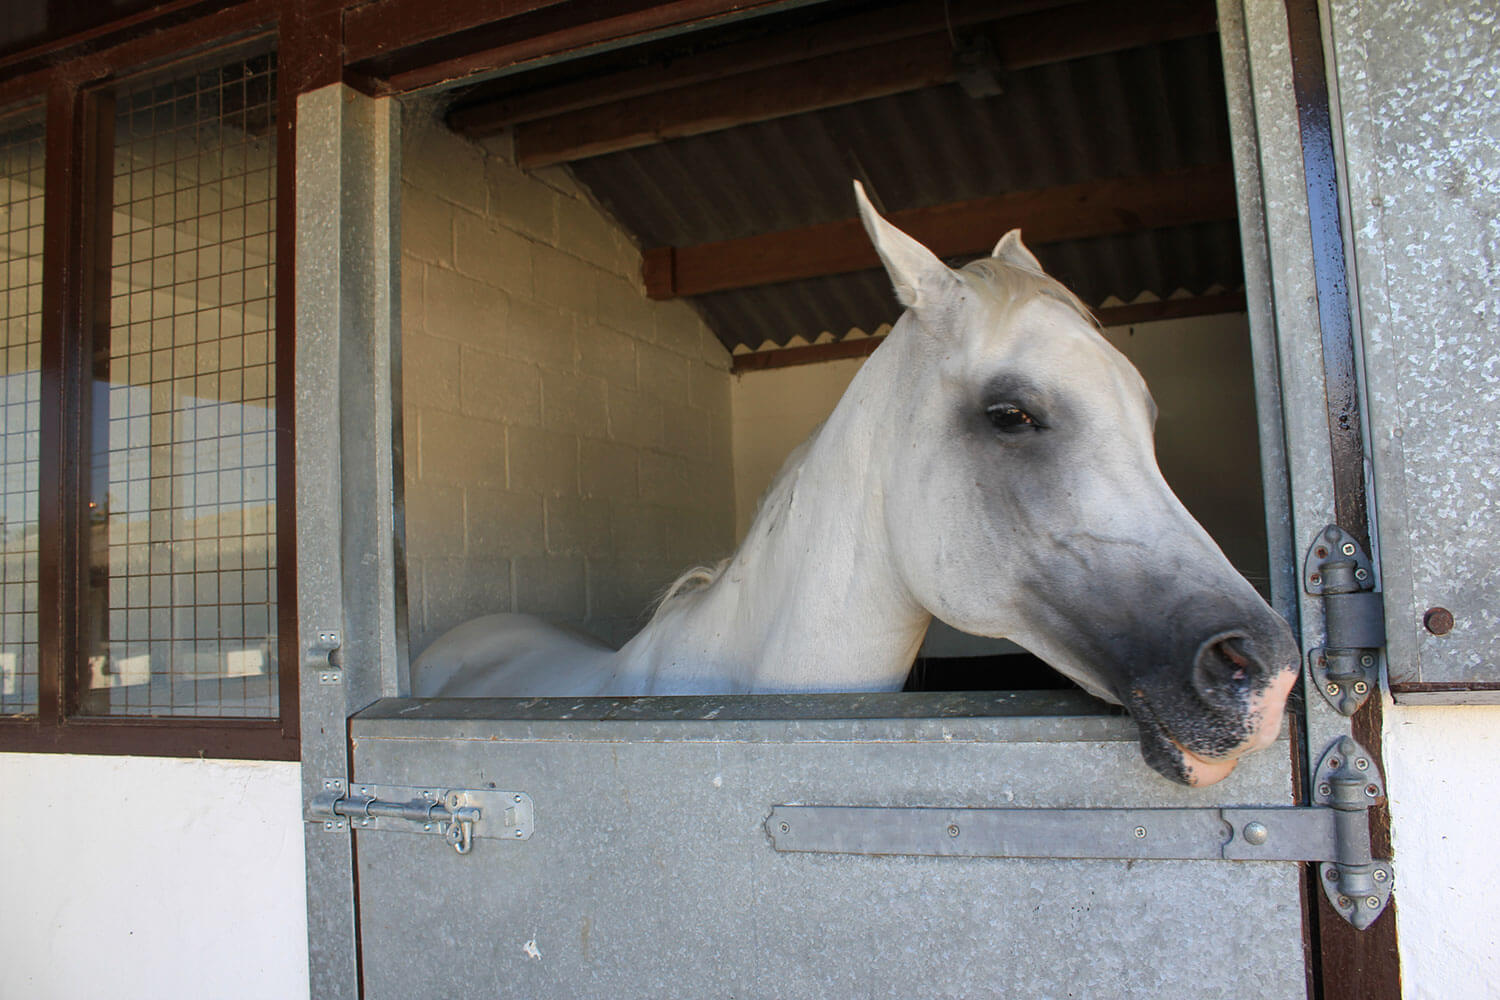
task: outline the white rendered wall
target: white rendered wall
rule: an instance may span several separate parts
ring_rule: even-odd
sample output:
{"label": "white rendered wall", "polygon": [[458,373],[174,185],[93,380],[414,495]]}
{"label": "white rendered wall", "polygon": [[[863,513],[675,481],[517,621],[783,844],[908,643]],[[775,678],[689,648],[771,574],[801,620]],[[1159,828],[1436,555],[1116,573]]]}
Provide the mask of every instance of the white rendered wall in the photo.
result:
{"label": "white rendered wall", "polygon": [[297,999],[309,995],[299,764],[0,753],[0,997],[30,1000],[89,998],[157,1000],[172,997]]}
{"label": "white rendered wall", "polygon": [[1396,872],[1397,934],[1404,996],[1410,1000],[1490,1000],[1500,987],[1500,929],[1496,899],[1500,886],[1500,853],[1495,848],[1500,812],[1500,706],[1397,706],[1386,700],[1384,754],[1391,813]]}

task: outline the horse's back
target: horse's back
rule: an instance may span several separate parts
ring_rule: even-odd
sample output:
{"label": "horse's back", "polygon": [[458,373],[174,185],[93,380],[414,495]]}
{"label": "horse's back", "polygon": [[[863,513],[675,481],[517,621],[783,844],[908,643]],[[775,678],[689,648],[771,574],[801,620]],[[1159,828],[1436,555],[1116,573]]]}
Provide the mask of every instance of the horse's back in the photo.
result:
{"label": "horse's back", "polygon": [[529,615],[506,613],[489,615],[467,621],[440,636],[411,664],[412,694],[421,697],[561,697],[612,694],[615,683],[614,650],[591,636],[556,626]]}

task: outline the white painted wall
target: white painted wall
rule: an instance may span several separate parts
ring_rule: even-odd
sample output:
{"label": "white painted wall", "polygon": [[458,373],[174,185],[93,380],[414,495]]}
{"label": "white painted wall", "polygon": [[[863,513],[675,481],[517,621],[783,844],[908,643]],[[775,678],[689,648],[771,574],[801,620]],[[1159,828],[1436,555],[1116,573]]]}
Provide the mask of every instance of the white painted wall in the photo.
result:
{"label": "white painted wall", "polygon": [[94,998],[155,1000],[170,997],[297,999],[308,995],[300,764],[0,753],[0,997],[31,1000]]}
{"label": "white painted wall", "polygon": [[1405,997],[1414,1000],[1489,1000],[1500,991],[1500,909],[1495,899],[1500,888],[1500,852],[1495,848],[1500,806],[1500,706],[1395,706],[1388,699],[1385,705],[1384,755],[1394,841],[1398,944]]}

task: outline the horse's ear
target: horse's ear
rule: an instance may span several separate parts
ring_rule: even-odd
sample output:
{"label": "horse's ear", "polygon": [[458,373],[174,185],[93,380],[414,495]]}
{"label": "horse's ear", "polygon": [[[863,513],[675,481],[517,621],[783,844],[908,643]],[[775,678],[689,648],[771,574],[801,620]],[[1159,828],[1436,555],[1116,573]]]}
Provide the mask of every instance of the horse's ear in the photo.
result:
{"label": "horse's ear", "polygon": [[994,249],[992,256],[1014,266],[1039,272],[1044,270],[1038,260],[1023,243],[1020,229],[1012,229],[1001,238]]}
{"label": "horse's ear", "polygon": [[906,307],[919,308],[936,300],[950,289],[956,280],[952,271],[922,244],[881,217],[870,202],[861,183],[857,179],[854,183],[855,194],[863,224],[893,283],[898,300]]}

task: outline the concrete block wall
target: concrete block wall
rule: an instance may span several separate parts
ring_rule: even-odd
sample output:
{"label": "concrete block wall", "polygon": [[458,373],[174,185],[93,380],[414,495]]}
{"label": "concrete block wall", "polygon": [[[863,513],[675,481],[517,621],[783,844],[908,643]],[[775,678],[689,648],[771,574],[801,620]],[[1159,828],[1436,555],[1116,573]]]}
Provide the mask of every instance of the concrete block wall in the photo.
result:
{"label": "concrete block wall", "polygon": [[444,630],[479,614],[507,610],[533,613],[619,643],[637,630],[650,603],[683,568],[729,555],[734,543],[729,355],[685,302],[656,303],[646,298],[640,279],[640,254],[629,238],[560,167],[529,173],[518,169],[504,140],[479,145],[454,136],[416,107],[403,123],[402,312],[406,514],[411,653],[415,656]]}

